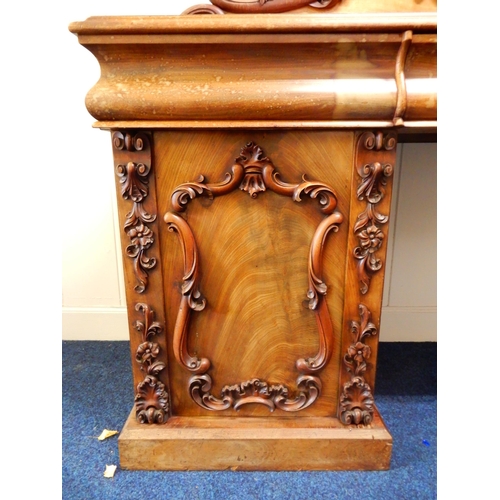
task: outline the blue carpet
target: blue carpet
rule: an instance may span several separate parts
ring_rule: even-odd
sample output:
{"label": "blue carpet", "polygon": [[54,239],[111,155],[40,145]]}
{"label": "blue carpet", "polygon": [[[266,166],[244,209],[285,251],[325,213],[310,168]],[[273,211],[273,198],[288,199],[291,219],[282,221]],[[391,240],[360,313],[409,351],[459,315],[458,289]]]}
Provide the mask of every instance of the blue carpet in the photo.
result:
{"label": "blue carpet", "polygon": [[[216,500],[277,499],[303,500],[318,499],[371,499],[424,500],[437,498],[437,354],[436,343],[380,343],[375,401],[394,440],[391,469],[383,472],[177,472],[129,471],[119,469],[117,435],[101,442],[96,439],[104,428],[120,430],[132,408],[133,390],[128,342],[64,341],[62,347],[63,375],[62,414],[62,481],[63,499],[93,500],[212,499]],[[107,463],[118,465],[114,478],[108,480],[102,476]]]}

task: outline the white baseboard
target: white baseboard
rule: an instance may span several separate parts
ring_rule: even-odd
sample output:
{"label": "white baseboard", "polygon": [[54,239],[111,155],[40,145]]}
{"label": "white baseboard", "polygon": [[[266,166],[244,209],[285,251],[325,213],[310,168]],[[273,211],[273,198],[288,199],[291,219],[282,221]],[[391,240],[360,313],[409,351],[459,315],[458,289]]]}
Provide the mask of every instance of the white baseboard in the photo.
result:
{"label": "white baseboard", "polygon": [[[65,307],[62,313],[62,340],[129,340],[128,320],[125,308],[73,308]],[[437,307],[384,307],[382,311],[382,322],[380,330],[380,341],[395,342],[400,342],[404,341],[413,342],[437,341]]]}
{"label": "white baseboard", "polygon": [[383,307],[380,328],[380,341],[395,342],[437,342],[437,307],[433,306],[425,307]]}
{"label": "white baseboard", "polygon": [[66,307],[62,309],[62,340],[101,340],[106,341],[129,340],[128,322],[126,308],[72,308]]}

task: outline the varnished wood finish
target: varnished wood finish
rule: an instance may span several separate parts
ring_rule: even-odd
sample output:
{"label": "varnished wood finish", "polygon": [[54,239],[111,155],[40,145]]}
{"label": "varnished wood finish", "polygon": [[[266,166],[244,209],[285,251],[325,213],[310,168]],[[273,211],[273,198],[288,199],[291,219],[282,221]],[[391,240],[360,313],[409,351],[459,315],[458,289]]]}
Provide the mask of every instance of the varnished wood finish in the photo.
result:
{"label": "varnished wood finish", "polygon": [[403,118],[406,111],[408,98],[407,93],[405,74],[405,67],[407,59],[407,56],[413,35],[412,31],[408,30],[403,34],[402,41],[398,52],[395,69],[395,78],[398,91],[397,94],[397,103],[393,121],[395,126],[400,126],[404,124]]}
{"label": "varnished wood finish", "polygon": [[170,414],[169,380],[167,366],[167,348],[165,340],[164,303],[162,293],[163,287],[158,245],[158,224],[154,169],[152,154],[152,134],[141,131],[128,130],[112,132],[112,144],[116,177],[116,191],[120,224],[123,230],[121,239],[125,280],[135,398],[135,412],[138,420],[145,423],[158,423],[165,422]]}
{"label": "varnished wood finish", "polygon": [[164,362],[158,360],[160,349],[159,344],[151,341],[153,336],[158,336],[163,334],[163,329],[160,323],[154,321],[154,312],[147,304],[141,303],[137,303],[135,307],[136,311],[141,312],[144,317],[144,321],[135,320],[134,326],[137,331],[142,334],[142,342],[138,347],[136,353],[136,361],[140,363],[140,369],[147,375],[137,386],[135,400],[136,417],[139,422],[144,423],[163,423],[168,419],[169,413],[169,395],[166,386],[159,381],[158,377],[161,372],[165,370],[166,366]]}
{"label": "varnished wood finish", "polygon": [[257,418],[244,419],[216,418],[197,419],[186,417],[172,417],[165,426],[142,426],[135,421],[134,414],[130,415],[118,439],[121,467],[125,469],[146,470],[256,470],[389,470],[392,447],[392,439],[375,408],[372,425],[362,428],[341,425],[338,420],[330,418],[271,419]]}
{"label": "varnished wood finish", "polygon": [[[339,32],[344,33],[372,33],[377,32],[400,33],[410,29],[415,33],[437,33],[437,20],[435,12],[404,13],[393,12],[389,14],[357,13],[333,14],[329,15],[319,14],[303,16],[291,15],[243,15],[222,17],[218,16],[108,16],[90,17],[84,21],[70,23],[69,30],[78,35],[80,40],[85,36],[132,34],[195,34],[238,33],[245,34],[268,33],[272,34],[283,33],[305,33],[310,34]],[[86,43],[92,41],[83,38]]]}
{"label": "varnished wood finish", "polygon": [[351,378],[348,382],[344,383],[340,399],[340,419],[343,424],[361,424],[370,425],[373,419],[374,409],[374,400],[371,388],[364,378],[366,372],[368,368],[368,361],[371,356],[371,349],[365,342],[366,337],[377,335],[378,331],[376,327],[371,321],[371,313],[364,304],[359,304],[359,310],[360,322],[352,320],[349,325],[352,336],[352,342],[343,358],[344,365]]}
{"label": "varnished wood finish", "polygon": [[139,293],[143,293],[147,287],[149,276],[149,271],[156,266],[156,258],[147,256],[149,248],[154,244],[155,235],[148,225],[156,220],[156,213],[150,214],[144,208],[144,202],[149,194],[148,177],[150,172],[152,155],[151,151],[150,134],[139,132],[135,134],[116,132],[112,134],[114,158],[116,165],[115,169],[121,186],[121,195],[124,200],[129,200],[132,204],[131,208],[122,227],[130,239],[130,243],[126,248],[126,253],[133,261],[134,272],[138,283],[134,289]]}
{"label": "varnished wood finish", "polygon": [[[179,364],[197,375],[190,380],[190,393],[194,401],[203,408],[211,410],[239,409],[243,404],[256,403],[263,404],[273,411],[276,407],[285,411],[298,411],[308,407],[316,400],[321,391],[321,380],[309,375],[323,369],[331,357],[334,335],[333,327],[326,303],[327,286],[322,275],[323,259],[323,248],[329,231],[338,231],[338,226],[343,220],[342,214],[336,211],[337,197],[333,188],[323,182],[307,180],[304,173],[302,182],[296,184],[284,182],[272,162],[258,145],[251,142],[242,148],[239,156],[222,182],[211,184],[205,182],[202,174],[197,181],[180,184],[173,190],[171,202],[173,209],[178,212],[184,212],[191,200],[204,195],[210,202],[217,196],[223,196],[238,188],[247,193],[254,199],[267,190],[290,197],[296,202],[302,202],[303,196],[307,196],[318,201],[320,209],[326,216],[316,228],[310,247],[308,265],[308,308],[315,311],[319,337],[319,349],[315,356],[297,359],[296,366],[300,374],[296,384],[302,390],[295,399],[288,399],[288,387],[281,385],[270,386],[258,379],[253,379],[238,385],[227,386],[222,389],[222,399],[218,399],[209,392],[212,386],[212,378],[206,373],[210,367],[210,362],[207,358],[199,359],[189,355],[187,346],[189,326],[190,310],[203,311],[207,301],[201,297],[198,280],[199,272],[199,257],[194,235],[188,223],[174,212],[167,212],[164,219],[169,229],[179,233],[184,255],[184,277],[181,291],[182,297],[174,332],[173,345],[174,354]],[[232,221],[226,217],[228,225]]]}
{"label": "varnished wood finish", "polygon": [[[276,126],[280,121],[393,121],[396,116],[398,125],[404,125],[405,120],[435,122],[437,114],[436,59],[436,23],[434,15],[414,14],[383,17],[374,15],[280,16],[263,14],[258,16],[246,15],[202,15],[155,18],[130,18],[126,21],[113,18],[92,18],[70,27],[79,37],[80,42],[95,55],[101,65],[101,78],[86,97],[87,108],[94,117],[103,122],[113,121],[242,120],[254,121],[273,120]],[[401,85],[401,71],[397,71],[402,44],[406,48],[405,32],[412,31],[412,42],[405,57],[404,85]]]}
{"label": "varnished wood finish", "polygon": [[[164,280],[175,285],[166,289],[168,337],[175,355],[169,365],[172,376],[185,391],[176,391],[173,395],[174,413],[203,416],[204,412],[193,403],[187,390],[191,376],[188,367],[193,356],[211,360],[210,373],[215,384],[211,393],[220,399],[223,386],[238,384],[257,378],[271,384],[283,384],[295,392],[298,376],[322,369],[322,397],[300,413],[328,415],[336,412],[338,395],[333,380],[338,376],[339,364],[338,334],[342,327],[344,255],[348,235],[340,216],[348,213],[351,156],[354,148],[352,133],[259,131],[198,131],[155,132],[158,155],[155,159],[161,178],[157,180],[159,203],[168,215],[185,206],[181,213],[189,225],[187,242],[196,242],[196,258],[190,245],[182,245],[166,223],[160,231],[162,252],[167,255]],[[244,182],[243,167],[236,162],[242,149],[250,140],[259,145],[268,157],[265,188],[254,198],[237,187]],[[188,284],[193,262],[197,262],[196,271],[199,290],[207,304],[198,311],[192,308],[189,336],[184,333],[186,308],[182,305],[192,287]],[[267,415],[270,410],[246,404],[237,414]],[[166,220],[182,225],[177,216],[167,215]],[[338,224],[338,231],[329,235],[326,230]],[[206,181],[185,182],[203,175]],[[188,345],[177,349],[184,335]],[[325,190],[328,185],[335,191],[335,198]],[[311,283],[316,275],[325,279],[315,283]],[[231,179],[236,189],[229,189]],[[325,293],[328,300],[318,300]],[[298,182],[306,174],[306,181]],[[238,363],[227,363],[232,358]]]}
{"label": "varnished wood finish", "polygon": [[[92,126],[105,130],[119,128],[146,129],[221,129],[257,129],[261,130],[286,129],[327,129],[342,130],[365,129],[370,130],[388,128],[394,128],[394,120],[384,121],[358,120],[348,121],[298,121],[282,120],[278,121],[262,120],[183,120],[168,121],[133,120],[129,121],[97,121]],[[436,122],[430,121],[410,121],[406,120],[403,128],[398,129],[398,136],[409,139],[405,142],[412,142],[411,137],[417,138],[416,142],[436,142],[437,133]],[[428,140],[420,139],[423,135],[433,138]]]}
{"label": "varnished wood finish", "polygon": [[[388,220],[391,202],[393,169],[396,161],[396,136],[394,132],[378,131],[374,132],[359,132],[356,137],[356,149],[353,161],[348,243],[346,262],[345,300],[341,354],[343,358],[339,381],[341,402],[338,418],[347,418],[344,412],[358,410],[354,412],[359,418],[369,418],[371,404],[369,400],[373,398],[378,347],[378,332],[380,325],[388,230]],[[350,401],[357,401],[353,406]]]}
{"label": "varnished wood finish", "polygon": [[[380,14],[352,12],[370,10],[355,0],[312,2],[288,0],[214,0],[212,5],[191,7],[183,16],[99,17],[69,26],[100,63],[102,76],[86,98],[87,109],[98,121],[95,126],[110,130],[112,135],[130,331],[135,407],[119,438],[120,464],[129,469],[356,470],[389,469],[392,440],[375,406],[374,391],[389,212],[398,130],[403,138],[436,133],[436,14],[423,12]],[[225,13],[241,7],[249,12],[293,8],[295,15]],[[403,2],[374,0],[372,10],[380,13]],[[433,0],[423,0],[406,10],[420,11]]]}

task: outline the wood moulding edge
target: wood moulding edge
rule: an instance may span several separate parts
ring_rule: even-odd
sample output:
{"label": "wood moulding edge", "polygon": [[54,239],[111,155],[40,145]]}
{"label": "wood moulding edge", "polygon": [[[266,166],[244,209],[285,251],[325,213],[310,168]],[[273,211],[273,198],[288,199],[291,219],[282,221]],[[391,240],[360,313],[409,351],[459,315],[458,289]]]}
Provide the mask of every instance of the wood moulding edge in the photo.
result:
{"label": "wood moulding edge", "polygon": [[173,417],[164,425],[142,426],[135,421],[134,411],[130,414],[118,439],[118,443],[121,468],[131,470],[286,470],[294,471],[305,470],[389,470],[392,450],[392,438],[375,407],[373,423],[370,427],[344,426],[335,418],[328,419],[329,424],[325,425],[325,418],[307,419],[305,425],[289,426],[290,418],[273,419],[273,426],[261,425],[264,419],[258,418],[245,419],[245,423],[234,424],[234,417],[218,418],[219,424],[216,428],[212,427],[208,418],[206,424],[193,425],[191,418]]}

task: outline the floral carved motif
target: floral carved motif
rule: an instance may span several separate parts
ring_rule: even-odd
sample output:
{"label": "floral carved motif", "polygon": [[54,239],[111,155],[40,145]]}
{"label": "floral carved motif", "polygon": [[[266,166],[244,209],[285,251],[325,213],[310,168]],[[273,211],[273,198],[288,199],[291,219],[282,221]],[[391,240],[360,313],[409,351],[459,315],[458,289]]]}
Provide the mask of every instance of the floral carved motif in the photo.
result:
{"label": "floral carved motif", "polygon": [[[254,143],[248,143],[241,151],[230,170],[220,183],[206,183],[203,175],[193,182],[181,184],[174,189],[171,198],[173,210],[165,214],[164,219],[169,230],[177,233],[183,250],[184,262],[184,276],[181,291],[182,297],[174,331],[173,350],[177,361],[194,375],[191,379],[189,389],[192,399],[203,408],[210,410],[238,409],[245,404],[256,403],[265,405],[272,411],[276,408],[286,411],[297,411],[308,407],[317,399],[321,390],[321,383],[318,377],[309,375],[323,369],[331,357],[333,346],[333,327],[325,299],[327,288],[322,276],[323,247],[328,233],[337,230],[344,217],[336,210],[337,197],[333,189],[325,183],[307,180],[303,175],[302,182],[295,184],[286,183],[281,180],[270,159],[264,156],[262,149]],[[186,210],[191,200],[201,196],[211,199],[228,193],[237,189],[247,192],[253,200],[268,189],[278,194],[290,197],[296,202],[301,202],[303,194],[318,200],[322,212],[326,215],[316,228],[310,248],[308,264],[309,288],[307,292],[309,309],[315,312],[319,336],[319,349],[315,356],[296,360],[296,367],[300,374],[297,380],[297,396],[289,397],[289,389],[283,385],[271,385],[258,379],[253,379],[238,385],[224,386],[220,399],[211,394],[212,380],[207,373],[211,365],[211,360],[190,355],[188,351],[188,341],[190,310],[201,311],[205,308],[206,302],[199,289],[199,262],[198,251],[194,235],[188,223],[178,213]]]}
{"label": "floral carved motif", "polygon": [[350,328],[353,337],[353,341],[343,359],[344,365],[346,369],[351,375],[351,379],[344,384],[342,393],[340,399],[340,409],[341,421],[345,424],[370,424],[373,418],[373,410],[374,400],[372,395],[370,386],[364,381],[364,375],[367,369],[367,361],[370,357],[371,353],[370,347],[363,342],[363,338],[377,335],[377,327],[370,321],[371,313],[364,304],[359,304],[359,311],[361,322],[351,321]]}
{"label": "floral carved motif", "polygon": [[146,374],[145,378],[137,387],[135,399],[136,417],[139,422],[144,423],[162,423],[166,421],[168,417],[169,407],[169,396],[164,384],[158,380],[158,375],[167,367],[164,363],[158,360],[161,348],[158,343],[152,341],[152,337],[161,334],[163,330],[160,324],[154,320],[154,312],[147,304],[139,303],[135,306],[136,311],[143,313],[144,321],[135,321],[133,326],[142,335],[142,343],[138,346],[135,358],[140,365],[140,369]]}
{"label": "floral carved motif", "polygon": [[296,411],[304,409],[311,405],[319,396],[321,389],[321,382],[318,377],[310,376],[302,376],[297,379],[298,395],[294,398],[289,398],[289,389],[282,384],[271,385],[258,379],[254,379],[235,385],[227,385],[222,388],[220,399],[213,396],[210,392],[212,381],[208,374],[191,377],[189,388],[192,399],[200,406],[208,410],[223,410],[231,408],[237,410],[245,404],[264,404],[271,412],[278,408],[285,411]]}
{"label": "floral carved motif", "polygon": [[342,0],[319,0],[315,1],[307,0],[210,0],[212,4],[228,12],[235,13],[278,13],[290,11],[303,7],[308,6],[321,9],[327,7],[331,4],[335,5]]}
{"label": "floral carved motif", "polygon": [[[133,135],[128,133],[114,132],[112,136],[116,164],[116,173],[119,177],[122,198],[133,202],[132,210],[127,214],[124,229],[130,240],[130,244],[126,248],[127,256],[133,259],[134,273],[139,283],[134,289],[139,293],[143,293],[146,289],[148,282],[148,271],[156,266],[156,259],[148,256],[146,252],[154,244],[154,233],[147,224],[156,221],[156,215],[149,214],[144,208],[144,202],[149,193],[148,178],[151,168],[151,158],[149,137],[145,134],[141,133]],[[128,161],[133,158],[139,161]]]}
{"label": "floral carved motif", "polygon": [[392,133],[385,135],[381,132],[374,134],[366,131],[360,138],[359,147],[362,151],[360,155],[358,151],[358,173],[361,179],[357,189],[357,200],[366,202],[366,208],[357,218],[354,229],[359,244],[354,250],[354,256],[358,261],[357,270],[361,293],[365,295],[368,291],[372,275],[383,267],[382,259],[377,255],[377,251],[381,248],[385,235],[380,227],[388,222],[388,216],[379,212],[377,206],[383,198],[388,179],[393,175],[393,165],[389,163],[376,161],[368,163],[363,161],[367,151],[393,150],[396,146],[396,136]]}

